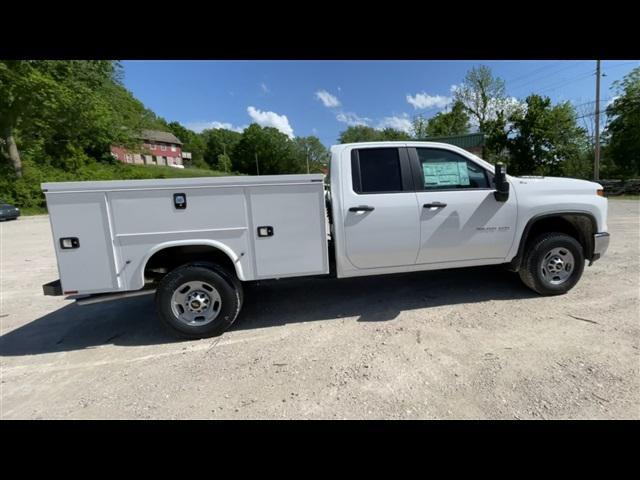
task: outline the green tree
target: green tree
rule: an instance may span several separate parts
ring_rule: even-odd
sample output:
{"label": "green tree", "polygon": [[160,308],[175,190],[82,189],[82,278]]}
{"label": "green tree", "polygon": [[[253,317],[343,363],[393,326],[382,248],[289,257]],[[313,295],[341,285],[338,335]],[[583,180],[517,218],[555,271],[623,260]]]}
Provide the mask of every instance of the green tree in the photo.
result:
{"label": "green tree", "polygon": [[350,126],[339,135],[339,143],[355,143],[362,142],[377,141],[381,139],[379,131],[371,127],[363,125],[359,125],[355,126]]}
{"label": "green tree", "polygon": [[382,130],[376,129],[372,127],[361,125],[356,126],[351,126],[342,132],[340,134],[339,139],[340,143],[354,143],[378,141],[393,141],[410,140],[412,136],[406,132],[388,127]]}
{"label": "green tree", "polygon": [[241,135],[240,140],[234,148],[232,160],[236,171],[249,174],[255,174],[259,171],[259,175],[276,174],[299,173],[306,172],[306,167],[301,162],[299,151],[294,141],[274,127],[262,127],[256,124],[251,124]]}
{"label": "green tree", "polygon": [[461,85],[456,88],[454,92],[454,100],[461,103],[466,111],[473,117],[478,125],[481,132],[485,132],[485,123],[489,120],[493,119],[498,111],[507,109],[508,103],[506,97],[505,83],[502,79],[493,76],[490,68],[484,65],[477,67],[473,67],[466,75]]}
{"label": "green tree", "polygon": [[22,161],[16,137],[18,128],[30,120],[35,121],[38,117],[39,110],[55,108],[57,102],[58,86],[54,79],[37,68],[37,61],[3,60],[0,64],[0,129],[6,154],[12,164],[16,177],[22,177]]}
{"label": "green tree", "polygon": [[232,162],[234,170],[238,170],[238,167],[234,151],[241,138],[242,134],[231,130],[223,129],[207,129],[200,134],[204,145],[204,151],[203,155],[204,159],[210,166],[215,167],[217,164],[219,155],[223,154],[229,156]]}
{"label": "green tree", "polygon": [[225,154],[220,154],[218,157],[217,166],[217,170],[228,173],[232,171],[232,164],[231,160],[229,156]]}
{"label": "green tree", "polygon": [[121,77],[119,63],[111,61],[0,61],[0,122],[7,153],[17,178],[22,175],[22,163],[21,152],[38,164],[49,164],[68,170],[73,170],[88,162],[96,160],[110,161],[109,145],[113,143],[127,145],[136,143],[135,137],[141,126],[155,128],[164,123],[130,94],[119,82]]}
{"label": "green tree", "polygon": [[408,133],[404,131],[395,129],[390,127],[380,130],[380,134],[379,140],[384,141],[396,141],[411,140],[412,136]]}
{"label": "green tree", "polygon": [[485,160],[494,163],[500,162],[509,165],[511,159],[509,149],[509,137],[510,131],[508,127],[507,117],[503,111],[499,111],[494,118],[485,122],[484,130],[485,142],[483,155]]}
{"label": "green tree", "polygon": [[314,136],[309,136],[307,137],[296,137],[294,140],[300,161],[304,166],[304,171],[306,172],[307,159],[309,164],[309,171],[312,173],[319,173],[327,166],[329,159],[329,152],[325,146],[320,141],[318,137]]}
{"label": "green tree", "polygon": [[428,120],[425,131],[427,137],[462,135],[469,133],[469,116],[466,111],[464,104],[459,101],[455,101],[450,111],[446,112],[440,112]]}
{"label": "green tree", "polygon": [[619,176],[627,177],[640,175],[640,67],[633,70],[620,81],[615,82],[612,87],[616,89],[618,96],[607,109],[607,115],[610,119],[605,133],[608,141],[607,150],[607,156],[613,164],[612,171]]}
{"label": "green tree", "polygon": [[420,114],[413,117],[412,122],[413,137],[417,140],[422,140],[426,139],[429,135],[427,129],[429,122],[429,120],[425,118],[423,114]]}
{"label": "green tree", "polygon": [[522,174],[562,175],[566,166],[574,170],[578,168],[581,153],[586,149],[588,143],[586,131],[578,126],[575,111],[570,103],[566,102],[552,106],[550,98],[537,95],[530,95],[526,100],[526,112],[513,113],[509,119],[512,124],[508,141],[508,147],[511,154],[511,174]]}

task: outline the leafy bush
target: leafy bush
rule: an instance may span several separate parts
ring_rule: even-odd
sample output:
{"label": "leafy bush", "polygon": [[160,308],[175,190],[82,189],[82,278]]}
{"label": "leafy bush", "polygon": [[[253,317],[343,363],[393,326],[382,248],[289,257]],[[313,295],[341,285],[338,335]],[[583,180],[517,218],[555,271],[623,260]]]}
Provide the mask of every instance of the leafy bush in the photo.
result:
{"label": "leafy bush", "polygon": [[161,166],[130,165],[118,163],[110,164],[95,162],[80,164],[76,170],[72,171],[63,170],[46,164],[42,165],[37,165],[27,159],[23,159],[23,174],[22,178],[17,178],[8,162],[0,162],[0,199],[15,204],[27,213],[42,213],[46,211],[46,203],[44,195],[41,190],[41,183],[51,182],[144,179],[165,178],[185,178],[215,176],[226,175],[224,173],[206,169],[187,168],[183,169]]}

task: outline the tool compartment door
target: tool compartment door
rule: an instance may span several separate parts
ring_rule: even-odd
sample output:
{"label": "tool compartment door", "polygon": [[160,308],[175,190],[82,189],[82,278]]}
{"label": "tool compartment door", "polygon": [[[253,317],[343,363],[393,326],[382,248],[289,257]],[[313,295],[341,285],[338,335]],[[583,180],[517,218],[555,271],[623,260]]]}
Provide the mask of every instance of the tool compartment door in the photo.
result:
{"label": "tool compartment door", "polygon": [[322,182],[309,184],[264,186],[248,187],[248,200],[250,207],[254,253],[255,269],[257,278],[274,278],[329,273],[328,260],[324,195]]}
{"label": "tool compartment door", "polygon": [[[108,208],[105,192],[75,192],[73,193],[48,193],[47,199],[54,244],[63,292],[76,291],[80,293],[99,293],[118,290],[120,285],[116,274],[114,257],[116,254],[110,232]],[[65,238],[77,238],[77,245],[70,248],[62,248],[61,241]]]}

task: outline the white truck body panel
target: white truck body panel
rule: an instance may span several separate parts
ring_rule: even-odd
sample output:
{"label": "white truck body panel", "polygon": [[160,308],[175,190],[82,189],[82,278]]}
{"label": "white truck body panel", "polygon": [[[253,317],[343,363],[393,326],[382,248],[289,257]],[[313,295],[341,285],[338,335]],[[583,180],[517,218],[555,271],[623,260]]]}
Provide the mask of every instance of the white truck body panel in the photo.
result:
{"label": "white truck body panel", "polygon": [[[232,261],[240,280],[253,280],[329,273],[323,181],[323,175],[248,176],[155,180],[47,183],[42,185],[47,201],[63,292],[87,294],[141,289],[144,285],[144,270],[149,257],[167,247],[185,245],[208,245],[223,251]],[[80,248],[61,249],[60,238],[78,237]],[[175,208],[173,195],[186,194],[187,204],[185,209]],[[270,226],[273,230],[273,236],[258,237],[258,226]]]}

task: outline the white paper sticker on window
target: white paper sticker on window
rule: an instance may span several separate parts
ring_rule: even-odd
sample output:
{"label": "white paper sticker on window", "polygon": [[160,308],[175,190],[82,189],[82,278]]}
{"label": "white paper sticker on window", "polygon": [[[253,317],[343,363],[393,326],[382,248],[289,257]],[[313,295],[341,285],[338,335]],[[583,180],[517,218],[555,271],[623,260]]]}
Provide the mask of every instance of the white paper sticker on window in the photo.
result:
{"label": "white paper sticker on window", "polygon": [[469,186],[470,184],[467,167],[467,163],[465,161],[461,162],[426,162],[422,164],[425,183],[425,187],[454,186]]}

